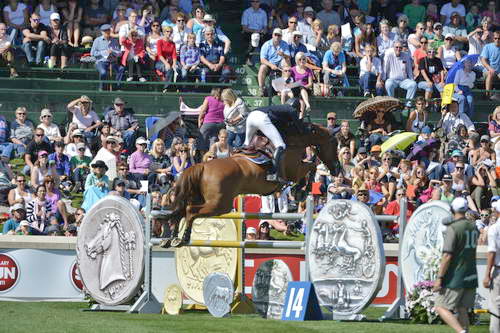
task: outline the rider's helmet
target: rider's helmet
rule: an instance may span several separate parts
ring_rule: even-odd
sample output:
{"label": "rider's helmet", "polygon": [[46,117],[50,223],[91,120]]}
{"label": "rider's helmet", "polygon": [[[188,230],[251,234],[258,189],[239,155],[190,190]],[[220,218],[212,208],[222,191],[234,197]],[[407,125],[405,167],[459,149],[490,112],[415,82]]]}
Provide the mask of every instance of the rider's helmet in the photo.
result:
{"label": "rider's helmet", "polygon": [[300,108],[300,103],[299,99],[295,98],[291,98],[287,100],[285,104],[288,105],[292,106],[294,109],[298,111]]}

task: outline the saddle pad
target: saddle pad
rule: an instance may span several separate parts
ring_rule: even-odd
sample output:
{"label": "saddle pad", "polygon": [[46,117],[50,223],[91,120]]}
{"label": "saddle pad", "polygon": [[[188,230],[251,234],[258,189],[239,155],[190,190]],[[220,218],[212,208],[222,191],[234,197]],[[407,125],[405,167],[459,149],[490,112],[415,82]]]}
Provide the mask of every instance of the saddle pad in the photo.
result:
{"label": "saddle pad", "polygon": [[252,162],[256,164],[261,165],[269,163],[271,163],[271,158],[263,154],[259,153],[258,154],[248,155],[242,154],[238,154],[238,155],[243,157]]}

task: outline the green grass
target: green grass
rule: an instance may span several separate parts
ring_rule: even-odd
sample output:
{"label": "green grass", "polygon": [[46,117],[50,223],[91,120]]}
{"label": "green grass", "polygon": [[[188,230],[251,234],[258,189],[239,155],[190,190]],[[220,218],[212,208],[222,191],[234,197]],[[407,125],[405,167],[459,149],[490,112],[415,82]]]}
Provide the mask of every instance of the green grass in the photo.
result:
{"label": "green grass", "polygon": [[[81,310],[88,306],[84,303],[56,303],[0,302],[0,331],[12,333],[19,332],[109,332],[132,333],[149,332],[197,332],[201,333],[210,332],[249,332],[269,333],[280,332],[292,333],[325,332],[341,332],[394,333],[398,332],[413,333],[428,333],[453,332],[450,328],[443,325],[418,325],[412,324],[408,321],[394,321],[381,323],[377,321],[378,317],[383,314],[384,308],[370,308],[365,312],[370,322],[338,322],[330,321],[288,322],[273,320],[265,320],[256,315],[235,315],[228,318],[215,319],[206,312],[189,312],[176,316],[153,314],[132,314],[112,312],[85,312]],[[484,321],[481,325],[472,327],[470,333],[488,332],[488,324]]]}

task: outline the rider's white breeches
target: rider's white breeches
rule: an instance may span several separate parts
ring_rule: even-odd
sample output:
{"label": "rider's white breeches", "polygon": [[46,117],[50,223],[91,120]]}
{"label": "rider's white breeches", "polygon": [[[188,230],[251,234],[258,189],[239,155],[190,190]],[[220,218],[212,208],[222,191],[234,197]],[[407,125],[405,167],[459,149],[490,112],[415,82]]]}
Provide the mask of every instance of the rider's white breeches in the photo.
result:
{"label": "rider's white breeches", "polygon": [[246,122],[246,135],[244,145],[249,145],[255,133],[259,130],[272,142],[275,148],[282,147],[285,149],[286,145],[283,140],[280,134],[276,128],[272,123],[270,119],[267,114],[261,111],[256,110],[249,113]]}

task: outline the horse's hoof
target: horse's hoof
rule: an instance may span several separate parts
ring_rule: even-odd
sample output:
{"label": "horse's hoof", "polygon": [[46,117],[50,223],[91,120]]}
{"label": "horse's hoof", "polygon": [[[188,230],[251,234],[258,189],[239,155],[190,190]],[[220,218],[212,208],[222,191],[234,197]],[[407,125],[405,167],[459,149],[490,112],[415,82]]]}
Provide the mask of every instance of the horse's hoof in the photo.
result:
{"label": "horse's hoof", "polygon": [[162,240],[159,244],[160,247],[164,248],[168,248],[172,246],[172,240],[170,239],[164,239],[166,240]]}
{"label": "horse's hoof", "polygon": [[180,238],[175,238],[171,240],[170,245],[173,247],[179,247],[183,245],[183,243]]}

